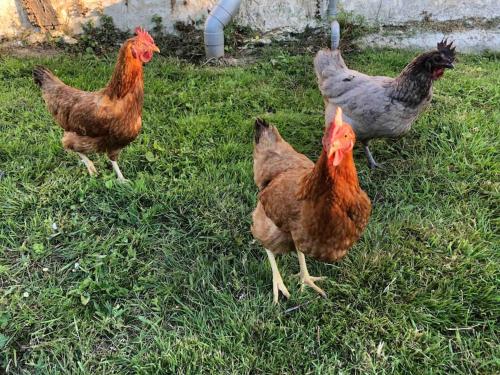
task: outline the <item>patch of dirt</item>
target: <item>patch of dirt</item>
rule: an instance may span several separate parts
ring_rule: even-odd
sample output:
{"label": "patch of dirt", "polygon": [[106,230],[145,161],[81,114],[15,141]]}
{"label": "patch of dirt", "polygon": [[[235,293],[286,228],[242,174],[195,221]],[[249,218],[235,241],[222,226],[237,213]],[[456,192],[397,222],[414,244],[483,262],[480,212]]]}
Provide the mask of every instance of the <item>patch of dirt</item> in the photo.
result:
{"label": "patch of dirt", "polygon": [[[204,36],[203,28],[190,24],[184,24],[179,22],[175,25],[176,35],[166,34],[158,30],[152,34],[155,42],[161,50],[160,54],[164,56],[175,57],[194,63],[211,63],[211,61],[206,61],[205,55]],[[243,58],[251,54],[243,48],[251,34],[251,30],[247,28],[231,25],[226,28],[225,33],[225,47],[227,55],[238,59]],[[234,61],[230,63],[222,61],[220,65],[234,65]]]}
{"label": "patch of dirt", "polygon": [[[278,30],[262,33],[234,25],[228,26],[225,30],[225,58],[206,60],[203,29],[198,28],[194,25],[178,24],[176,25],[177,35],[169,35],[161,33],[152,34],[163,56],[176,57],[196,64],[222,66],[232,66],[249,64],[253,62],[264,52],[265,48],[272,46],[280,48],[287,51],[291,54],[315,53],[318,49],[330,46],[330,31],[326,28],[308,28],[302,33],[284,33]],[[353,35],[359,31],[354,31],[355,25],[345,23],[340,48],[346,53],[357,48],[353,43]]]}
{"label": "patch of dirt", "polygon": [[16,57],[20,58],[43,57],[49,57],[57,55],[61,53],[61,50],[53,46],[41,44],[37,45],[26,45],[18,40],[14,42],[10,41],[8,42],[0,42],[0,56],[4,55]]}
{"label": "patch of dirt", "polygon": [[238,58],[225,56],[217,59],[213,58],[205,60],[201,65],[202,66],[206,65],[222,67],[230,67],[243,66],[248,65],[253,63],[257,60],[257,56],[239,56]]}
{"label": "patch of dirt", "polygon": [[[330,45],[329,28],[307,28],[303,33],[284,33],[279,30],[262,33],[232,23],[224,29],[225,39],[225,56],[221,59],[206,59],[203,25],[177,23],[175,26],[176,34],[164,34],[161,19],[157,19],[158,25],[152,28],[151,33],[163,56],[174,57],[198,65],[225,66],[238,66],[251,64],[260,56],[264,54],[267,48],[277,47],[293,54],[307,54],[314,53],[319,49]],[[89,24],[84,26],[84,33],[77,37],[77,43],[70,45],[66,44],[61,41],[51,44],[43,43],[28,45],[21,41],[15,41],[0,43],[0,53],[18,57],[41,57],[52,56],[62,53],[94,53],[98,55],[116,52],[121,42],[129,36],[127,32],[122,32],[115,27],[111,19],[103,17],[99,27]],[[346,53],[355,49],[353,41],[364,29],[362,25],[358,25],[341,19],[342,36],[340,48]]]}
{"label": "patch of dirt", "polygon": [[446,33],[450,33],[454,31],[461,31],[475,29],[486,29],[484,30],[496,29],[500,24],[500,16],[492,19],[476,18],[472,17],[467,19],[459,20],[439,21],[435,21],[430,18],[427,18],[422,21],[413,21],[407,22],[401,25],[382,25],[384,31],[397,31],[408,32],[408,30],[417,29],[424,29],[428,31],[434,31]]}

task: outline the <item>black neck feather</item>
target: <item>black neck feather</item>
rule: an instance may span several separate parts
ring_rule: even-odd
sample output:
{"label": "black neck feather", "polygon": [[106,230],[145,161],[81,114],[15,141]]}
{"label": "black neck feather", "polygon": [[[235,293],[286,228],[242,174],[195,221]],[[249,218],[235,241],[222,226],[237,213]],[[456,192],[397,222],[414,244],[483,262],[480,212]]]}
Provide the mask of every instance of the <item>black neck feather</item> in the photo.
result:
{"label": "black neck feather", "polygon": [[392,85],[393,89],[392,98],[405,103],[412,107],[416,107],[431,94],[432,85],[433,83],[431,70],[426,65],[426,55],[420,55],[409,64],[405,68],[398,77],[394,80]]}

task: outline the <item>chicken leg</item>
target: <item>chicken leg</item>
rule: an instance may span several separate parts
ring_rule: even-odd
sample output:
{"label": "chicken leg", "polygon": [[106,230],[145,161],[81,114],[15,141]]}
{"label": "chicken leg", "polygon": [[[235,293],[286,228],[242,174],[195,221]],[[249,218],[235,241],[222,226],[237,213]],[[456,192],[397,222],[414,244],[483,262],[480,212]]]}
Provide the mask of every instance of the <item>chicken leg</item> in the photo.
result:
{"label": "chicken leg", "polygon": [[303,290],[305,285],[309,286],[313,289],[323,297],[326,298],[326,293],[313,282],[318,281],[325,279],[327,277],[314,277],[309,275],[305,259],[305,255],[301,251],[297,250],[297,255],[299,260],[300,270],[299,274],[295,275],[300,278],[301,290]]}
{"label": "chicken leg", "polygon": [[377,163],[373,157],[369,148],[369,141],[364,141],[363,144],[364,151],[367,158],[369,168],[371,169],[380,168],[381,166]]}
{"label": "chicken leg", "polygon": [[110,150],[107,154],[119,182],[130,182],[126,179],[125,179],[118,165],[117,160],[120,153],[120,149],[115,149],[114,150]]}
{"label": "chicken leg", "polygon": [[124,178],[124,177],[119,167],[117,162],[115,160],[111,160],[111,162],[113,169],[115,172],[117,176],[118,181],[121,182],[127,182],[128,180]]}
{"label": "chicken leg", "polygon": [[274,305],[278,303],[279,292],[280,290],[287,299],[291,296],[283,282],[281,275],[278,269],[274,254],[269,250],[265,249],[268,256],[272,271],[273,279],[273,299]]}
{"label": "chicken leg", "polygon": [[92,161],[84,154],[79,152],[77,152],[83,162],[87,168],[88,171],[91,176],[93,176],[97,175],[97,170],[94,165]]}

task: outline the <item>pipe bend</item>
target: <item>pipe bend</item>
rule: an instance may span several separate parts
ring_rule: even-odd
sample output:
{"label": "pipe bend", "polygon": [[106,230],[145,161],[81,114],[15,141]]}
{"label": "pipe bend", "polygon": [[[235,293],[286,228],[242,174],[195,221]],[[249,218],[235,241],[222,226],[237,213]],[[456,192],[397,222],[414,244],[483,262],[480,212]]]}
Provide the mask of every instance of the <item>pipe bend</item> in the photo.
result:
{"label": "pipe bend", "polygon": [[237,12],[239,8],[241,1],[242,0],[221,0],[217,5],[224,9],[230,14],[234,16]]}
{"label": "pipe bend", "polygon": [[205,39],[205,48],[207,57],[220,57],[224,55],[224,38],[223,29],[231,20],[237,12],[239,8],[241,0],[221,0],[212,10],[205,23],[204,33]]}
{"label": "pipe bend", "polygon": [[206,20],[204,32],[207,33],[213,33],[222,32],[225,25],[221,22],[220,23],[219,19],[210,15]]}

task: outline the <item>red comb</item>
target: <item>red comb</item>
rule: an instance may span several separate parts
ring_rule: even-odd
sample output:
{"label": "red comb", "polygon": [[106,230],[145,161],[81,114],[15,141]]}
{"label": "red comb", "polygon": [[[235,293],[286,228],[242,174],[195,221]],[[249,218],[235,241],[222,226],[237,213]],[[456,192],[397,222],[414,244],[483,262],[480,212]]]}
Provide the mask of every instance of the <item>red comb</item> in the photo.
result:
{"label": "red comb", "polygon": [[152,44],[154,44],[154,41],[150,34],[144,29],[141,27],[136,27],[135,29],[135,33],[139,39],[141,39],[148,42]]}
{"label": "red comb", "polygon": [[342,110],[340,107],[337,107],[334,119],[331,122],[325,133],[324,137],[323,138],[323,145],[325,149],[327,149],[337,133],[342,126],[343,125]]}

